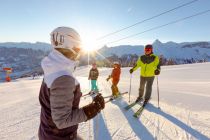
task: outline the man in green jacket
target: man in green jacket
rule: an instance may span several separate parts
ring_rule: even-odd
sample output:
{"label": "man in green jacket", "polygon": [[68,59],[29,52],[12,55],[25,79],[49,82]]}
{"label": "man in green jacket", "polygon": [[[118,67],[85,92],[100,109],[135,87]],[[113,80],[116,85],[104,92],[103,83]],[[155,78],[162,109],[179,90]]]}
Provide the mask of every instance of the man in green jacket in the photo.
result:
{"label": "man in green jacket", "polygon": [[141,67],[140,85],[139,91],[139,95],[137,99],[136,98],[136,102],[143,100],[144,90],[144,89],[146,85],[146,90],[144,98],[146,103],[150,99],[152,91],[152,86],[154,79],[155,75],[159,75],[160,73],[160,67],[159,60],[158,56],[154,55],[153,53],[153,49],[152,45],[146,45],[144,49],[145,53],[145,55],[140,56],[136,63],[136,64],[130,71],[131,74],[140,67]]}

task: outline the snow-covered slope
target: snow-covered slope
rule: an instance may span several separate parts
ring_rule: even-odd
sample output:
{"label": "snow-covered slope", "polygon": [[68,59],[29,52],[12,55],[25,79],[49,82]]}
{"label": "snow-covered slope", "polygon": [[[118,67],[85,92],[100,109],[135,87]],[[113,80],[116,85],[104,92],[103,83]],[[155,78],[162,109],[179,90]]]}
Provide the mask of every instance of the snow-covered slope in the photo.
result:
{"label": "snow-covered slope", "polygon": [[[163,43],[158,40],[156,40],[153,42],[154,52],[155,54],[162,55],[166,58],[181,59],[192,59],[190,58],[199,59],[206,59],[210,61],[210,43],[208,42],[192,42],[176,43],[171,41],[169,42]],[[136,54],[138,55],[143,54],[143,49],[144,47],[140,45],[133,46],[127,45],[122,45],[124,46],[110,47],[104,47],[99,50],[99,52],[106,56],[111,56],[109,55],[115,54],[119,56],[121,56],[124,54]]]}
{"label": "snow-covered slope", "polygon": [[[85,140],[112,140],[136,140],[141,139],[145,140],[160,139],[180,140],[197,139],[205,140],[210,139],[210,70],[210,63],[204,63],[200,64],[193,64],[162,67],[161,75],[158,77],[160,94],[160,105],[161,109],[157,109],[157,77],[154,81],[152,99],[138,120],[131,115],[139,108],[139,104],[127,112],[123,109],[128,103],[128,95],[123,96],[123,98],[107,103],[105,109],[96,117],[93,120],[82,123],[79,126],[78,134]],[[38,140],[37,131],[39,126],[40,104],[39,106],[38,95],[42,78],[33,79],[28,78],[26,79],[21,79],[8,83],[0,83],[0,130],[0,140],[10,140],[15,138],[17,140]],[[111,94],[110,83],[105,80],[110,73],[112,69],[103,68],[99,69],[100,75],[98,82],[102,95],[106,96]],[[84,67],[78,69],[75,74],[80,81],[82,90],[86,94],[89,90],[89,82],[87,78],[89,69]],[[123,92],[129,90],[129,83],[130,79],[129,68],[123,68],[119,85],[119,89]],[[132,75],[131,101],[134,101],[138,94],[139,78],[139,70]],[[81,106],[88,104],[92,99],[91,97],[83,98],[81,100]]]}

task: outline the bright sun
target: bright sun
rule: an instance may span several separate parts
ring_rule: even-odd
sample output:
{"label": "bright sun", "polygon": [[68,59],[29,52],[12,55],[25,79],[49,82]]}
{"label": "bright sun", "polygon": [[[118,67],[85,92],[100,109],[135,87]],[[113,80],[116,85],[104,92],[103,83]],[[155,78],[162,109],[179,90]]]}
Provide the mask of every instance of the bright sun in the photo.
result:
{"label": "bright sun", "polygon": [[98,47],[96,43],[96,41],[92,40],[86,40],[86,39],[82,41],[82,48],[83,48],[85,52],[92,52],[98,49]]}
{"label": "bright sun", "polygon": [[95,51],[100,48],[99,44],[97,43],[100,43],[96,41],[96,37],[92,35],[88,34],[84,34],[81,36],[82,40],[82,47],[85,52],[91,52]]}

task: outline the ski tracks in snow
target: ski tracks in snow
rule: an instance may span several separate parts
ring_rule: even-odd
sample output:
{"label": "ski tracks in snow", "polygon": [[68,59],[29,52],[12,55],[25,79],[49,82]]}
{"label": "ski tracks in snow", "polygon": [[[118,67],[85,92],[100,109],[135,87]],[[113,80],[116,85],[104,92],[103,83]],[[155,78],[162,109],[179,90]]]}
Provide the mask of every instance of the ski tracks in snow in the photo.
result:
{"label": "ski tracks in snow", "polygon": [[[78,134],[85,140],[135,140],[144,139],[148,140],[161,139],[167,140],[174,139],[192,140],[197,139],[207,140],[210,139],[210,111],[195,111],[178,106],[175,104],[165,103],[162,99],[160,103],[161,109],[157,109],[155,98],[153,98],[143,112],[139,119],[133,118],[133,113],[137,110],[139,106],[134,107],[128,111],[125,111],[123,107],[127,106],[128,96],[127,94],[120,99],[107,103],[105,109],[95,118],[89,121],[79,124]],[[0,123],[0,128],[5,128],[0,130],[0,139],[5,140],[15,139],[18,140],[37,140],[38,138],[37,133],[39,125],[39,120],[40,108],[38,100],[38,94],[41,82],[41,78],[40,80],[25,80],[15,83],[4,84],[1,88],[1,103],[0,112],[1,116]],[[111,95],[111,85],[105,81],[106,77],[104,76],[100,76],[99,81],[99,87],[102,91],[103,96]],[[119,88],[123,91],[129,89],[127,78],[123,78],[127,75],[124,74],[119,84]],[[87,77],[82,77],[80,82],[83,87],[82,89],[88,91],[89,85]],[[138,81],[132,85],[132,92],[131,100],[133,100],[137,95],[138,83]],[[91,97],[85,98],[87,99],[81,98],[81,106],[88,104],[92,101]],[[178,96],[166,95],[165,96],[172,100],[176,99],[175,101],[180,99],[174,98]],[[103,73],[110,73],[104,70]],[[194,103],[193,106],[197,106],[197,103]],[[12,87],[7,86],[11,84]]]}
{"label": "ski tracks in snow", "polygon": [[[127,100],[128,96],[123,96],[123,98],[118,100],[113,101],[107,104],[105,110],[103,110],[97,122],[95,120],[93,123],[97,124],[97,127],[94,127],[94,139],[102,139],[108,136],[107,140],[111,139],[115,140],[128,139],[137,139],[135,140],[142,139],[166,139],[170,140],[177,139],[184,139],[189,140],[198,138],[207,139],[207,137],[200,132],[193,128],[191,120],[191,112],[186,110],[181,109],[182,111],[175,112],[175,115],[173,111],[178,109],[174,106],[170,106],[166,104],[162,103],[162,108],[165,110],[160,110],[153,105],[155,101],[151,101],[145,109],[143,113],[139,119],[133,118],[133,114],[139,107],[134,107],[128,111],[124,111],[123,108],[127,104],[125,100]],[[104,96],[111,94],[110,85],[105,82],[101,82],[100,88]],[[184,113],[184,115],[179,115]]]}

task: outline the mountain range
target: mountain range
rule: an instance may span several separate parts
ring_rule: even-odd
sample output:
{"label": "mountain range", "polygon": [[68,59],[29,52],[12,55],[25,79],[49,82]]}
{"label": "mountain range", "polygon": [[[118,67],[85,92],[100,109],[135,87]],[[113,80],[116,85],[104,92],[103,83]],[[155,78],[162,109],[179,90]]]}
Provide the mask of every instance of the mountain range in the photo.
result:
{"label": "mountain range", "polygon": [[0,47],[13,48],[25,48],[23,49],[30,48],[36,50],[48,51],[51,50],[51,45],[47,43],[41,42],[32,43],[26,42],[6,42],[4,43],[0,43]]}
{"label": "mountain range", "polygon": [[[199,42],[188,42],[178,43],[170,41],[171,42],[162,43],[161,41],[157,40],[156,40],[152,43],[153,47],[153,52],[158,55],[162,55],[166,58],[170,59],[192,59],[190,58],[199,59],[205,59],[209,61],[210,61],[210,42],[201,41]],[[99,52],[105,56],[110,56],[114,54],[118,56],[121,56],[127,54],[133,54],[142,55],[144,52],[144,46],[142,45],[119,45],[121,46],[109,47],[105,46],[97,51]]]}
{"label": "mountain range", "polygon": [[[210,42],[205,41],[193,42],[188,42],[178,43],[170,41],[170,42],[163,43],[157,39],[152,43],[153,47],[154,53],[158,55],[162,55],[166,58],[171,59],[169,58],[176,59],[189,59],[193,58],[196,59],[205,59],[209,61],[210,61]],[[144,52],[144,46],[142,45],[119,45],[121,46],[117,46],[111,47],[105,46],[98,50],[103,56],[108,57],[114,54],[118,56],[121,56],[127,54],[133,54],[142,55]],[[18,43],[14,42],[7,42],[5,43],[0,43],[0,47],[13,48],[11,47],[22,48],[30,48],[36,50],[48,51],[51,50],[51,45],[47,43],[39,42],[34,43],[22,42]]]}

